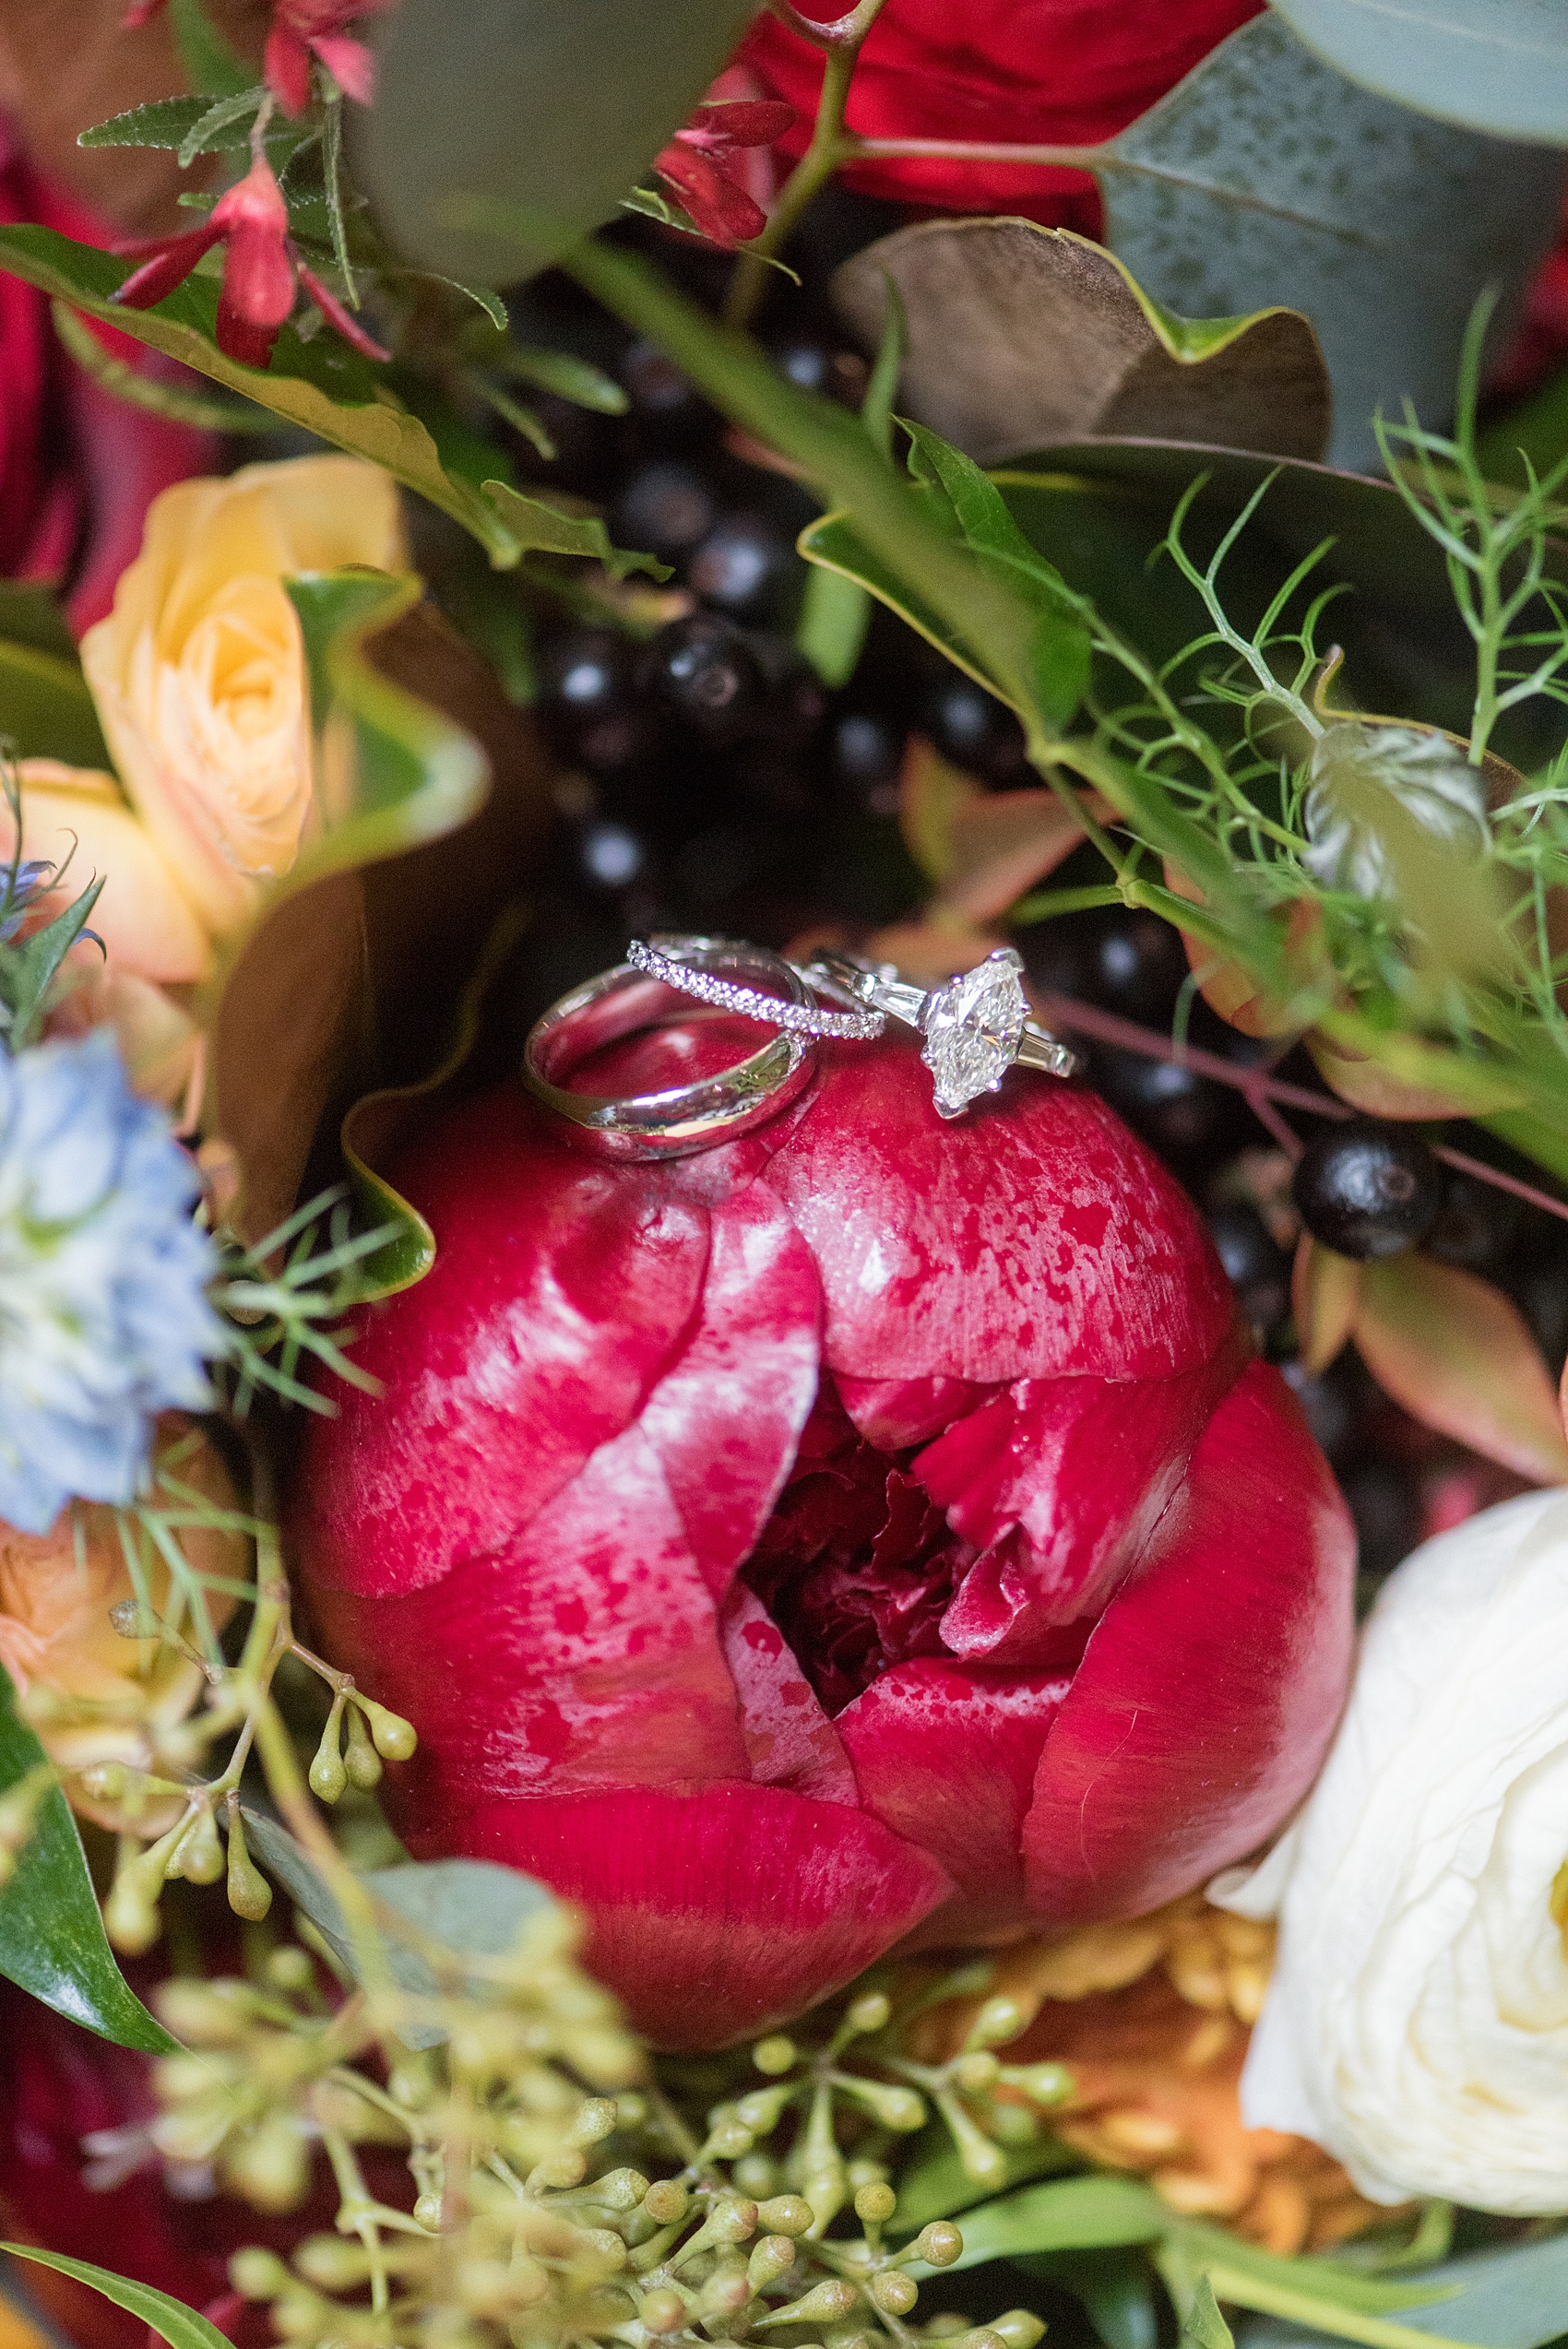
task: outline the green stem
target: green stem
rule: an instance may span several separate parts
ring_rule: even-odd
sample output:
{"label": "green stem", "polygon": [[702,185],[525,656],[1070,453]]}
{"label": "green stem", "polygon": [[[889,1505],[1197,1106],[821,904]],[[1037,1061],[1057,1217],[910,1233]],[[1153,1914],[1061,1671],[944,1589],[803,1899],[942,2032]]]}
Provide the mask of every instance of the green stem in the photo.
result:
{"label": "green stem", "polygon": [[[738,258],[727,293],[723,315],[731,326],[747,324],[762,298],[768,263],[788,238],[803,210],[855,147],[845,129],[845,109],[861,46],[885,0],[861,0],[861,5],[832,26],[817,29],[826,38],[824,77],[811,143],[780,192],[765,230]],[[790,18],[798,30],[802,23],[790,11]]]}

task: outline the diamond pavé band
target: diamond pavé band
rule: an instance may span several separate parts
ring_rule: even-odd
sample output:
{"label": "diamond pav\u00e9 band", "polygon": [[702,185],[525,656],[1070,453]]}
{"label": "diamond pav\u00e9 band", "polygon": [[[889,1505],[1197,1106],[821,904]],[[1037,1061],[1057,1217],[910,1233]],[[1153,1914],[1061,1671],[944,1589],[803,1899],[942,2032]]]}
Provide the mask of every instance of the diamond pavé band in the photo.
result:
{"label": "diamond pav\u00e9 band", "polygon": [[627,961],[645,973],[700,1001],[721,1009],[806,1035],[849,1040],[873,1040],[885,1031],[885,1018],[882,1011],[872,1009],[835,1011],[813,1004],[795,1003],[762,991],[739,984],[687,964],[660,950],[659,943],[634,938],[626,949]]}

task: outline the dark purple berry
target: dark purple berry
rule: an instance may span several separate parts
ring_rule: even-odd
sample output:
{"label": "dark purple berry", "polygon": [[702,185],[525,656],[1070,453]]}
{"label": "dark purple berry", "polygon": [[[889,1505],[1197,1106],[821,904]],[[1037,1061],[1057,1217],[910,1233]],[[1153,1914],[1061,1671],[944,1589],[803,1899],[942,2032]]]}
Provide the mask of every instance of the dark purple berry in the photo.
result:
{"label": "dark purple berry", "polygon": [[719,615],[699,614],[671,623],[658,634],[647,649],[645,675],[651,698],[667,715],[718,745],[738,742],[760,729],[769,714],[769,682],[752,645],[742,631]]}
{"label": "dark purple berry", "polygon": [[633,476],[624,491],[615,513],[615,535],[621,544],[654,553],[660,561],[675,561],[695,550],[712,530],[719,508],[716,494],[707,480],[694,467],[669,459],[647,465]]}
{"label": "dark purple berry", "polygon": [[962,674],[949,670],[921,700],[916,720],[942,755],[965,771],[998,786],[1027,785],[1039,781],[1026,759],[1024,732],[1014,714],[987,691]]}
{"label": "dark purple berry", "polygon": [[740,618],[762,616],[793,564],[793,545],[765,518],[754,514],[736,513],[722,515],[691,557],[686,575],[690,586],[704,599]]}
{"label": "dark purple berry", "polygon": [[646,440],[668,446],[688,446],[707,436],[717,419],[683,371],[655,344],[640,339],[630,344],[620,363],[620,376]]}
{"label": "dark purple berry", "polygon": [[1443,1171],[1430,1148],[1418,1135],[1392,1124],[1359,1120],[1318,1136],[1306,1149],[1294,1172],[1293,1197],[1308,1230],[1326,1247],[1359,1261],[1392,1256],[1420,1243],[1435,1223],[1443,1203]]}
{"label": "dark purple berry", "polygon": [[1158,915],[1140,909],[1111,909],[1095,917],[1087,945],[1083,991],[1088,1000],[1141,1024],[1167,1029],[1190,968],[1178,931]]}
{"label": "dark purple berry", "polygon": [[648,753],[654,730],[636,696],[636,647],[629,639],[608,628],[582,627],[548,640],[541,651],[539,712],[552,743],[574,761],[605,775],[638,765]]}
{"label": "dark purple berry", "polygon": [[1209,1230],[1222,1264],[1260,1344],[1264,1344],[1284,1317],[1289,1302],[1289,1263],[1255,1209],[1242,1203],[1214,1209],[1207,1217]]}

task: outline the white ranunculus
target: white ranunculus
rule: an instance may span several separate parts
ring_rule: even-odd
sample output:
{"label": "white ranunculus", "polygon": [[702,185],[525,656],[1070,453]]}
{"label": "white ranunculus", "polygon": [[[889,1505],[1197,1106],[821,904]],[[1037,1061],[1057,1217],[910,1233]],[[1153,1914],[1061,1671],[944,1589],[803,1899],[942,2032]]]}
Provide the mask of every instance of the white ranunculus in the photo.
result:
{"label": "white ranunculus", "polygon": [[1249,1880],[1235,1872],[1210,1889],[1223,1905],[1281,1917],[1277,1967],[1241,2080],[1246,2123],[1306,2134],[1338,2156],[1364,2194],[1385,2202],[1424,2193],[1504,2213],[1568,2212],[1568,1956],[1550,1906],[1553,1883],[1568,1855],[1568,1493],[1553,1489],[1495,1507],[1423,1546],[1392,1575],[1369,1621],[1349,1706],[1322,1778],[1286,1840]]}

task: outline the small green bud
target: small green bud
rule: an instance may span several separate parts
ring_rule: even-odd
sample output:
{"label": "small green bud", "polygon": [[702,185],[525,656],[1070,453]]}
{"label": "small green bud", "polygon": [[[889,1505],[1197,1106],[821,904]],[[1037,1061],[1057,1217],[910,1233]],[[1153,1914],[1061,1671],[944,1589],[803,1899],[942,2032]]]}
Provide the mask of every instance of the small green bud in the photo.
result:
{"label": "small green bud", "polygon": [[885,2224],[892,2218],[897,2205],[897,2195],[889,2184],[879,2181],[861,2186],[855,2194],[853,2206],[856,2215],[863,2224],[876,2225]]}
{"label": "small green bud", "polygon": [[227,1896],[232,1910],[246,1921],[258,1922],[267,1915],[272,1900],[272,1889],[250,1860],[244,1835],[237,1797],[232,1794],[227,1798],[229,1838],[227,1875]]}
{"label": "small green bud", "polygon": [[370,1792],[378,1785],[383,1775],[382,1761],[366,1732],[363,1719],[357,1708],[350,1706],[348,1715],[348,1732],[344,1753],[344,1762],[349,1782],[359,1791]]}
{"label": "small green bud", "polygon": [[678,2224],[686,2216],[690,2204],[689,2191],[678,2179],[657,2180],[646,2189],[642,2206],[647,2216],[660,2227]]}
{"label": "small green bud", "polygon": [[174,1857],[180,1874],[188,1881],[203,1885],[216,1883],[224,1872],[224,1857],[210,1804],[203,1802],[194,1821],[177,1846]]}
{"label": "small green bud", "polygon": [[771,2156],[761,2153],[754,2153],[741,2158],[732,2168],[731,2178],[736,2190],[762,2203],[776,2192],[780,2182],[779,2164]]}
{"label": "small green bud", "polygon": [[969,2032],[967,2044],[969,2050],[979,2050],[1004,2044],[1017,2038],[1032,2019],[1029,2009],[1015,1998],[1002,1992],[988,1999],[981,2007]]}
{"label": "small green bud", "polygon": [[859,2156],[848,2164],[846,2170],[847,2182],[851,2192],[858,2193],[862,2187],[889,2182],[889,2172],[885,2164]]}
{"label": "small green bud", "polygon": [[607,2209],[619,2213],[629,2213],[640,2205],[649,2190],[649,2182],[642,2174],[629,2167],[621,2167],[605,2174],[594,2181],[588,2190],[593,2201]]}
{"label": "small green bud", "polygon": [[794,2093],[789,2084],[752,2091],[742,2096],[734,2109],[736,2121],[754,2137],[768,2135],[776,2128]]}
{"label": "small green bud", "polygon": [[410,1722],[373,1701],[360,1697],[357,1701],[368,1722],[375,1750],[386,1761],[408,1761],[417,1750],[418,1735]]}
{"label": "small green bud", "polygon": [[863,2035],[877,2033],[885,2027],[891,2016],[891,2004],[885,1993],[872,1992],[856,1999],[847,2011],[846,2023],[855,2034]]}
{"label": "small green bud", "polygon": [[778,2076],[791,2070],[798,2061],[798,2051],[794,2042],[784,2035],[773,2035],[756,2043],[752,2051],[752,2060],[756,2069],[770,2076]]}
{"label": "small green bud", "polygon": [[645,2294],[638,2304],[637,2313],[644,2327],[656,2335],[669,2334],[683,2329],[687,2321],[687,2304],[683,2296],[671,2286],[659,2286]]}
{"label": "small green bud", "polygon": [[128,1955],[140,1955],[158,1940],[161,1928],[156,1895],[143,1874],[138,1874],[138,1863],[134,1863],[117,1875],[104,1905],[103,1914],[106,1931],[114,1948]]}
{"label": "small green bud", "polygon": [[226,2182],[244,2198],[264,2212],[281,2214],[297,2207],[308,2191],[310,2165],[306,2146],[291,2116],[280,2112],[265,2119],[254,2132],[225,2148],[222,2165]]}
{"label": "small green bud", "polygon": [[711,2327],[717,2320],[731,2319],[749,2304],[754,2295],[747,2269],[742,2265],[721,2267],[704,2284],[697,2305],[698,2320]]}
{"label": "small green bud", "polygon": [[312,1987],[315,1980],[314,1964],[307,1952],[297,1945],[291,1944],[273,1949],[267,1957],[264,1971],[267,1982],[273,1987],[290,1993],[301,1993]]}
{"label": "small green bud", "polygon": [[329,2234],[318,2234],[305,2238],[294,2252],[295,2267],[310,2282],[329,2290],[354,2288],[366,2281],[370,2272],[370,2258],[363,2244]]}
{"label": "small green bud", "polygon": [[987,2051],[974,2051],[959,2057],[951,2067],[950,2075],[955,2085],[967,2094],[983,2096],[996,2085],[1002,2068],[996,2056]]}
{"label": "small green bud", "polygon": [[771,2234],[761,2237],[752,2251],[747,2271],[752,2289],[758,2294],[778,2281],[793,2264],[796,2257],[795,2245],[789,2236],[779,2234]]}
{"label": "small green bud", "polygon": [[949,2221],[932,2221],[921,2230],[913,2247],[917,2257],[927,2264],[939,2268],[950,2267],[962,2254],[964,2246],[960,2229]]}
{"label": "small green bud", "polygon": [[799,2194],[786,2194],[766,2201],[758,2206],[758,2223],[770,2233],[794,2237],[802,2236],[808,2233],[814,2222],[814,2214],[810,2204]]}
{"label": "small green bud", "polygon": [[758,2320],[759,2324],[817,2322],[828,2323],[838,2322],[849,2317],[860,2304],[861,2296],[858,2287],[844,2279],[829,2278],[816,2284],[799,2299],[775,2310]]}
{"label": "small green bud", "polygon": [[618,2125],[624,2130],[636,2130],[645,2125],[648,2116],[647,2099],[638,2092],[618,2094],[616,2101]]}
{"label": "small green bud", "polygon": [[258,2247],[250,2247],[235,2252],[229,2260],[228,2273],[234,2290],[246,2299],[258,2301],[269,2299],[285,2287],[290,2281],[288,2269],[278,2254]]}
{"label": "small green bud", "polygon": [[911,2087],[865,2079],[855,2074],[837,2075],[837,2084],[855,2098],[884,2127],[899,2133],[913,2133],[923,2126],[927,2118],[926,2101]]}
{"label": "small green bud", "polygon": [[89,1799],[108,1803],[119,1803],[126,1793],[131,1774],[125,1764],[117,1762],[105,1762],[89,1765],[78,1773],[77,1783],[82,1792]]}
{"label": "small green bud", "polygon": [[601,2097],[589,2097],[583,2101],[570,2131],[571,2143],[579,2147],[591,2147],[610,2136],[619,2124],[614,2100]]}
{"label": "small green bud", "polygon": [[414,2203],[412,2214],[417,2224],[427,2230],[435,2231],[439,2229],[442,2216],[443,2198],[438,2192],[427,2191],[420,2195]]}
{"label": "small green bud", "polygon": [[1014,2309],[991,2319],[988,2329],[999,2337],[1007,2349],[1035,2349],[1048,2329],[1045,2320],[1028,2310]]}
{"label": "small green bud", "polygon": [[344,1792],[348,1782],[346,1768],[339,1750],[344,1698],[339,1693],[334,1700],[308,1774],[311,1790],[323,1803],[335,1804]]}
{"label": "small green bud", "polygon": [[919,2287],[912,2278],[896,2270],[887,2270],[877,2274],[871,2281],[869,2288],[871,2296],[877,2307],[885,2314],[900,2318],[909,2314],[919,2298]]}
{"label": "small green bud", "polygon": [[754,2143],[754,2135],[737,2119],[724,2122],[710,2130],[704,2148],[705,2156],[711,2159],[731,2160],[742,2157],[753,2150]]}
{"label": "small green bud", "polygon": [[1018,2089],[1035,2104],[1047,2107],[1062,2105],[1073,2096],[1075,2085],[1074,2076],[1066,2066],[1056,2062],[1042,2062],[1026,2066],[1005,2066],[1001,2069],[1000,2078],[1004,2084]]}
{"label": "small green bud", "polygon": [[710,2241],[724,2243],[738,2243],[749,2239],[757,2230],[759,2214],[757,2205],[742,2197],[725,2194],[715,2198],[705,2226]]}

